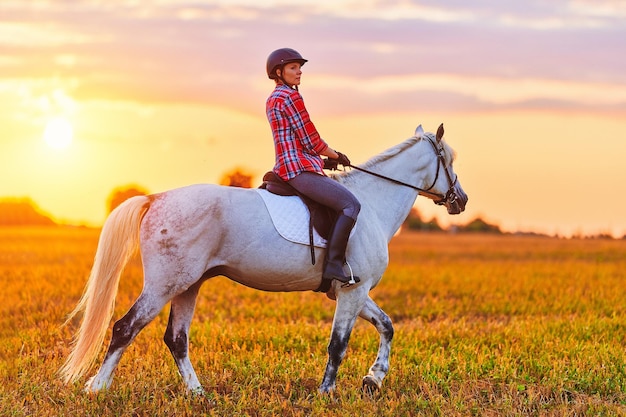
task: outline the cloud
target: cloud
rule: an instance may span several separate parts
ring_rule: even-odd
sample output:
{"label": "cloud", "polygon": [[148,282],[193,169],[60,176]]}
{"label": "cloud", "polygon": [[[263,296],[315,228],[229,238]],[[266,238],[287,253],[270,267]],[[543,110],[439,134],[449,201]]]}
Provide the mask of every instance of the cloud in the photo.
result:
{"label": "cloud", "polygon": [[380,77],[365,80],[361,82],[343,77],[336,77],[330,80],[326,78],[313,79],[311,83],[314,88],[321,90],[331,90],[341,87],[352,86],[355,90],[372,95],[380,95],[411,91],[416,92],[432,90],[453,93],[475,97],[480,101],[498,105],[516,103],[539,99],[552,100],[558,101],[587,103],[591,105],[614,105],[626,102],[626,86],[619,86],[610,84],[590,83],[581,83],[557,80],[496,78],[490,77],[468,77],[451,74],[416,74],[404,76]]}
{"label": "cloud", "polygon": [[585,16],[591,16],[603,18],[612,21],[622,19],[626,17],[626,4],[621,0],[572,0],[567,2],[568,4],[568,9],[573,13]]}
{"label": "cloud", "polygon": [[15,47],[42,48],[65,46],[76,44],[85,44],[94,41],[80,32],[73,32],[66,27],[58,24],[47,24],[42,26],[28,22],[0,22],[0,45],[7,45]]}
{"label": "cloud", "polygon": [[293,1],[219,0],[204,2],[177,0],[107,2],[102,0],[25,2],[9,0],[0,5],[3,20],[0,24],[0,70],[7,79],[43,80],[62,85],[67,93],[80,100],[108,100],[188,102],[231,106],[246,110],[254,107],[247,103],[272,87],[264,75],[265,57],[274,48],[288,46],[297,48],[310,60],[305,69],[304,87],[315,96],[341,90],[346,103],[370,112],[382,103],[400,102],[399,107],[421,106],[413,97],[429,95],[436,102],[445,96],[449,108],[468,109],[495,106],[537,106],[540,102],[563,108],[623,108],[626,77],[626,57],[622,52],[626,29],[626,8],[621,1],[556,0],[552,2],[526,2],[483,0],[470,3],[463,1],[311,0]]}

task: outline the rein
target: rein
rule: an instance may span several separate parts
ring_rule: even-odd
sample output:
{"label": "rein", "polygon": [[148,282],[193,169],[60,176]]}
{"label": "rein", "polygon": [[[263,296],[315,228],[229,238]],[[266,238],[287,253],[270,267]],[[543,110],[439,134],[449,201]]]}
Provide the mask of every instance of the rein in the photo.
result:
{"label": "rein", "polygon": [[407,187],[413,189],[417,191],[421,194],[432,198],[436,198],[443,201],[445,196],[440,194],[429,191],[432,186],[427,189],[423,189],[401,181],[370,171],[351,164],[347,166],[351,168],[368,174],[388,181],[393,183]]}
{"label": "rein", "polygon": [[450,187],[445,196],[444,195],[430,191],[434,186],[438,179],[440,169],[439,169],[444,160],[443,156],[431,139],[428,139],[436,153],[438,158],[437,161],[437,169],[435,178],[431,186],[426,189],[421,188],[383,175],[351,164],[347,165],[351,168],[388,181],[390,182],[416,190],[420,194],[433,199],[434,203],[438,205],[442,205],[446,203],[446,201],[454,202],[456,199],[456,195],[454,191],[454,187],[457,181],[457,176],[453,181],[447,169],[444,168]]}

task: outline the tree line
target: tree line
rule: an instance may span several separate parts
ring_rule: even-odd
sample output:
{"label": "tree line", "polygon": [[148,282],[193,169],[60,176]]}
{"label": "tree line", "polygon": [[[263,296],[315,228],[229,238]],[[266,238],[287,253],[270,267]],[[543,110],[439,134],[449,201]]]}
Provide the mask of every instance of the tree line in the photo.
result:
{"label": "tree line", "polygon": [[[49,216],[41,211],[33,201],[27,198],[22,199],[6,199],[0,200],[0,226],[54,226],[58,224]],[[455,230],[447,230],[443,228],[437,223],[436,219],[432,219],[428,221],[422,220],[419,212],[414,207],[403,225],[404,229],[425,232],[439,232],[446,231],[496,233],[502,233],[498,226],[490,224],[479,218],[476,219],[464,226],[454,226]],[[147,195],[148,193],[141,187],[131,185],[126,187],[116,189],[112,192],[107,201],[107,212],[109,213],[127,199],[139,195]]]}
{"label": "tree line", "polygon": [[[18,199],[14,198],[0,199],[0,226],[52,226],[56,225],[51,217],[41,212],[35,203],[27,198]],[[440,226],[435,218],[424,220],[418,210],[414,207],[401,227],[405,230],[424,232],[474,233],[505,234],[498,225],[491,224],[482,218],[478,217],[463,225],[455,224],[447,228]],[[136,185],[129,185],[112,190],[107,201],[107,212],[109,213],[127,199],[139,195],[147,195],[148,191],[143,187]],[[221,185],[248,188],[253,188],[253,174],[241,168],[236,168],[223,174],[219,182]],[[613,238],[607,234],[599,234],[592,236],[585,236],[593,238]],[[626,234],[621,238],[626,240]],[[524,233],[534,235],[537,233]]]}
{"label": "tree line", "polygon": [[454,233],[461,232],[480,233],[499,234],[503,234],[499,226],[491,224],[479,217],[476,218],[465,225],[453,225],[446,229],[439,225],[436,219],[424,220],[416,208],[412,208],[411,212],[403,224],[403,228],[410,230],[425,232],[441,232],[445,231]]}

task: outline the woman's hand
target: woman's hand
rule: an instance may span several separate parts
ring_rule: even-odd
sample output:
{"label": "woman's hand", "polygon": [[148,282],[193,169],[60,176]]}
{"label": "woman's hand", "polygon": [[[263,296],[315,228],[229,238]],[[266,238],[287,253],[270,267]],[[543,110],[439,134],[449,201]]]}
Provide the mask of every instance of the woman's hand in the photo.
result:
{"label": "woman's hand", "polygon": [[326,156],[335,163],[335,170],[336,168],[336,164],[340,164],[344,166],[350,166],[350,161],[348,157],[344,154],[340,152],[338,152],[334,150],[329,147],[327,147],[321,154],[321,155]]}
{"label": "woman's hand", "polygon": [[343,165],[344,167],[346,166],[350,166],[351,164],[351,163],[348,157],[344,154],[340,152],[336,152],[338,156],[338,158],[336,158],[337,163]]}
{"label": "woman's hand", "polygon": [[337,169],[338,163],[337,159],[325,158],[327,159],[323,159],[324,164],[323,169],[328,170],[335,170]]}

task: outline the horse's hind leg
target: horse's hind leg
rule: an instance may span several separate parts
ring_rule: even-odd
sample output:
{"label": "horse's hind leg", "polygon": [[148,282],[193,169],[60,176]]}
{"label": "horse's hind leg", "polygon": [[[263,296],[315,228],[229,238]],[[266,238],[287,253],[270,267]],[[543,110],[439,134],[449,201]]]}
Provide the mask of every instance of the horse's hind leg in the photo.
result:
{"label": "horse's hind leg", "polygon": [[116,322],[113,327],[112,338],[103,362],[98,372],[87,384],[86,390],[95,392],[110,386],[114,372],[124,351],[142,329],[156,317],[169,299],[158,297],[154,294],[146,293],[145,289],[126,315]]}
{"label": "horse's hind leg", "polygon": [[363,379],[363,390],[368,393],[372,394],[381,389],[382,381],[388,372],[389,366],[389,358],[391,343],[394,333],[394,329],[391,321],[389,317],[369,296],[364,307],[358,315],[374,325],[379,333],[380,339],[378,354],[375,362],[370,368],[368,373]]}
{"label": "horse's hind leg", "polygon": [[172,299],[169,319],[167,328],[164,337],[164,342],[168,347],[175,361],[188,390],[194,393],[201,394],[203,390],[191,363],[188,356],[188,334],[190,325],[194,312],[198,291],[201,284],[196,284],[181,294]]}

